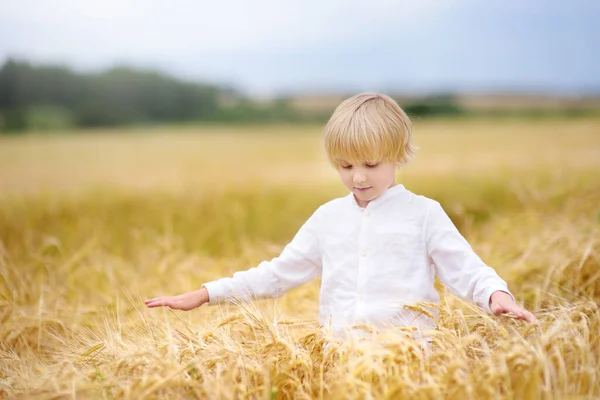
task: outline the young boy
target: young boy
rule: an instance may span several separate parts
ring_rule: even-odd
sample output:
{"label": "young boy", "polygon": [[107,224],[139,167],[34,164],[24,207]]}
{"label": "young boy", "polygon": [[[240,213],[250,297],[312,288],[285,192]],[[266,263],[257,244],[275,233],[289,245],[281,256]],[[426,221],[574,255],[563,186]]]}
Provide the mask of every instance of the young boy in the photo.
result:
{"label": "young boy", "polygon": [[396,169],[411,160],[414,150],[411,141],[411,121],[391,97],[379,94],[367,93],[351,97],[338,106],[325,128],[325,145],[328,156],[350,194],[324,204],[311,216],[277,258],[263,262],[257,267],[203,285],[201,289],[177,296],[153,298],[144,302],[149,307],[167,306],[173,309],[190,310],[206,303],[212,305],[237,299],[248,301],[254,298],[274,298],[299,285],[321,276],[319,317],[322,325],[336,332],[343,332],[355,325],[368,324],[377,327],[405,325],[415,326],[420,333],[435,328],[434,320],[403,307],[421,301],[440,302],[434,286],[435,275],[458,296],[472,300],[487,311],[497,315],[510,312],[534,324],[536,317],[516,304],[505,283],[492,268],[484,264],[457,230],[438,202],[412,193],[395,181]]}

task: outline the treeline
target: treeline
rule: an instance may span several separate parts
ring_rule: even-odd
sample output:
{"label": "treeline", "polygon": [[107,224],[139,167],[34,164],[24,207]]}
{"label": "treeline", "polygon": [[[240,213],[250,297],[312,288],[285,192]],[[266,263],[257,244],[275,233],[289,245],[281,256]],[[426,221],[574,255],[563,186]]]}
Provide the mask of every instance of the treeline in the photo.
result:
{"label": "treeline", "polygon": [[[233,88],[221,85],[183,81],[160,73],[121,67],[98,73],[77,73],[65,67],[55,66],[35,66],[23,61],[9,60],[0,68],[0,132],[20,132],[30,130],[68,129],[78,127],[101,127],[140,124],[206,122],[253,123],[276,122],[325,122],[333,110],[334,106],[309,111],[293,106],[293,98],[282,98],[267,102],[258,102],[241,94]],[[410,117],[453,116],[478,115],[475,111],[462,109],[451,95],[399,101]],[[534,109],[530,116],[539,116]]]}
{"label": "treeline", "polygon": [[245,97],[231,87],[183,81],[160,73],[121,67],[98,73],[77,73],[65,67],[51,66],[35,66],[23,61],[9,60],[0,68],[0,131],[15,132],[30,130],[65,129],[76,127],[100,127],[139,124],[172,123],[204,121],[221,122],[320,121],[327,117],[324,113],[306,115],[293,110],[285,99],[262,104]]}
{"label": "treeline", "polygon": [[188,84],[157,73],[140,71],[124,68],[117,68],[97,74],[79,74],[63,67],[33,66],[25,62],[8,60],[0,70],[0,113],[2,121],[2,128],[9,131],[43,128],[88,127],[118,125],[142,122],[183,121],[206,118],[215,114],[218,110],[218,97],[222,90],[212,85]]}

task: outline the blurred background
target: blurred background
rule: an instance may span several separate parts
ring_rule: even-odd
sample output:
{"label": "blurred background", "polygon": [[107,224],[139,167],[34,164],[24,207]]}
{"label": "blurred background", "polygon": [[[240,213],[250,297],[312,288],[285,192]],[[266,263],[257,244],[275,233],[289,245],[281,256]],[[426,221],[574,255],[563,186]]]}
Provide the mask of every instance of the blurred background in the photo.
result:
{"label": "blurred background", "polygon": [[26,0],[0,5],[0,130],[4,133],[97,127],[140,126],[202,122],[235,123],[323,123],[341,99],[361,91],[380,91],[393,95],[413,118],[453,117],[517,117],[534,118],[600,115],[600,27],[600,4],[594,0],[481,2],[473,0],[445,1],[362,1],[298,2],[228,0],[219,2],[179,1],[175,3],[107,0],[102,2],[63,0],[53,2]]}

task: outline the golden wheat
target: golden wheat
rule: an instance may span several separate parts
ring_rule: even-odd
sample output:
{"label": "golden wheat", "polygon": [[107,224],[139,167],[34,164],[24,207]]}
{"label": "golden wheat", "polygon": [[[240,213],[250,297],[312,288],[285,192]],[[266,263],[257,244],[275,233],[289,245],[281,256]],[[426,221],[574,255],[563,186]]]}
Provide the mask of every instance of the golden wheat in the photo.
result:
{"label": "golden wheat", "polygon": [[[439,200],[479,254],[506,279],[515,295],[540,318],[539,326],[528,325],[509,316],[494,317],[440,289],[443,296],[431,351],[409,338],[407,327],[381,334],[365,326],[366,339],[343,343],[322,333],[317,320],[318,281],[311,282],[275,300],[219,307],[204,307],[188,313],[144,308],[143,298],[192,290],[204,282],[254,265],[277,254],[318,204],[345,193],[320,150],[319,127],[224,128],[220,127],[158,129],[152,132],[96,133],[0,138],[0,397],[55,398],[457,398],[592,398],[600,395],[600,120],[554,120],[550,121],[445,121],[416,123],[417,159],[398,176],[409,189]],[[431,304],[411,305],[414,311],[428,312]]]}

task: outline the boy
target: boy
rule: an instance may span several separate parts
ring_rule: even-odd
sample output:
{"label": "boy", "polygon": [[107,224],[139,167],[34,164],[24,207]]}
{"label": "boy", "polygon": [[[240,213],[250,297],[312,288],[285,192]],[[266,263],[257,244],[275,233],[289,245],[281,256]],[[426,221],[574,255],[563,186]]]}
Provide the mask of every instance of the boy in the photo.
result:
{"label": "boy", "polygon": [[178,296],[156,298],[144,301],[148,307],[168,306],[173,309],[190,310],[206,303],[212,305],[238,298],[244,300],[278,297],[288,290],[319,276],[322,280],[319,310],[321,325],[340,333],[357,324],[369,324],[377,327],[405,325],[415,326],[420,333],[435,328],[434,320],[423,314],[418,314],[403,307],[420,301],[439,302],[439,297],[434,287],[435,274],[455,294],[472,300],[487,311],[497,315],[510,312],[531,323],[536,323],[536,317],[516,304],[505,283],[493,269],[484,264],[457,230],[438,202],[412,193],[395,181],[396,169],[411,160],[414,150],[411,141],[411,121],[391,97],[367,92],[351,97],[338,106],[325,128],[325,146],[328,157],[351,194],[324,204],[312,215],[278,257],[257,267],[203,285],[201,289]]}

